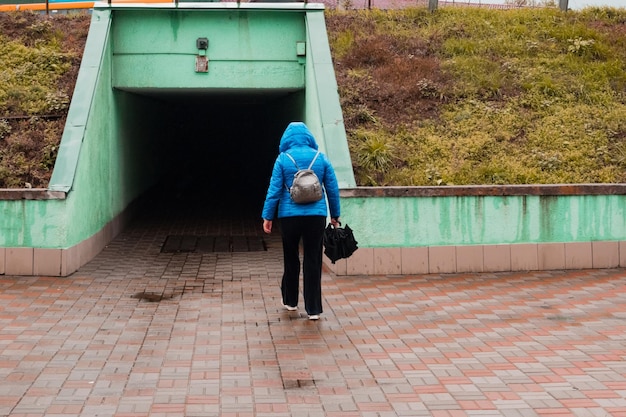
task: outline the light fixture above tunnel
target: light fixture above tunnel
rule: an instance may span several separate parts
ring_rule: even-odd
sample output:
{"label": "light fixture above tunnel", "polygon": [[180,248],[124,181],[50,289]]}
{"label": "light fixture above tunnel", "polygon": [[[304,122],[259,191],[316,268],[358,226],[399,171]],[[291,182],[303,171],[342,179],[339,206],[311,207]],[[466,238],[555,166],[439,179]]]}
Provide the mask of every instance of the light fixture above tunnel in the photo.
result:
{"label": "light fixture above tunnel", "polygon": [[208,68],[209,62],[208,58],[207,53],[209,42],[208,38],[204,37],[196,38],[196,47],[198,51],[195,62],[195,71],[198,73],[208,73]]}
{"label": "light fixture above tunnel", "polygon": [[296,42],[296,52],[298,57],[302,57],[306,56],[306,43],[303,41],[300,41]]}
{"label": "light fixture above tunnel", "polygon": [[303,41],[300,41],[296,42],[296,51],[297,59],[300,64],[304,64],[305,63],[306,55],[306,43]]}

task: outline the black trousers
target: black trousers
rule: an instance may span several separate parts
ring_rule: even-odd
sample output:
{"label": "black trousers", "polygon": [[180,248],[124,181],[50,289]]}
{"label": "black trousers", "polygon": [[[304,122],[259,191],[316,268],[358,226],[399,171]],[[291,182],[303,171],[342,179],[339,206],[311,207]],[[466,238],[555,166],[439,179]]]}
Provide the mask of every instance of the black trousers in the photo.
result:
{"label": "black trousers", "polygon": [[322,272],[323,236],[326,223],[326,216],[297,216],[281,218],[280,223],[283,247],[284,263],[284,270],[281,287],[283,303],[290,306],[298,306],[300,266],[299,245],[302,240],[303,252],[303,294],[306,312],[310,315],[322,314],[321,276]]}

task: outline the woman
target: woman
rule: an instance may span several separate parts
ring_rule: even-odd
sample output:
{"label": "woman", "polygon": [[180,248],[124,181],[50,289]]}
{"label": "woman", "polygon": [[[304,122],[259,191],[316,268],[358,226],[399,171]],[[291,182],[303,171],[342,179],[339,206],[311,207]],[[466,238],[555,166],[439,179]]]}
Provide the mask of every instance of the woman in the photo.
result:
{"label": "woman", "polygon": [[[275,162],[262,213],[264,233],[271,233],[274,217],[280,218],[284,260],[284,271],[281,284],[283,306],[290,311],[297,310],[299,294],[299,280],[300,270],[299,245],[302,239],[303,251],[303,293],[306,312],[310,320],[318,320],[322,311],[321,281],[322,269],[323,237],[327,217],[330,213],[331,222],[335,227],[339,227],[340,205],[338,184],[333,167],[324,154],[318,152],[318,146],[314,137],[305,124],[301,122],[291,122],[282,135],[279,146],[280,153]],[[312,203],[298,204],[291,199],[289,191],[298,168],[307,168],[315,160],[311,168],[319,178],[325,192],[321,199]]]}

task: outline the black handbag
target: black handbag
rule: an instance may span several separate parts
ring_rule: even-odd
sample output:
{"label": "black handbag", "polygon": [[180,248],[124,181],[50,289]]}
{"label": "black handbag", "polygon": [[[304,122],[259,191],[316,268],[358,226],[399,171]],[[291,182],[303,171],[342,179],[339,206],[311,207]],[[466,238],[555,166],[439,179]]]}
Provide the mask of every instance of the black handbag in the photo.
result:
{"label": "black handbag", "polygon": [[355,239],[352,229],[346,224],[345,228],[335,227],[331,224],[328,225],[324,232],[323,242],[325,248],[324,253],[331,261],[334,264],[337,260],[350,257],[358,248],[358,243]]}

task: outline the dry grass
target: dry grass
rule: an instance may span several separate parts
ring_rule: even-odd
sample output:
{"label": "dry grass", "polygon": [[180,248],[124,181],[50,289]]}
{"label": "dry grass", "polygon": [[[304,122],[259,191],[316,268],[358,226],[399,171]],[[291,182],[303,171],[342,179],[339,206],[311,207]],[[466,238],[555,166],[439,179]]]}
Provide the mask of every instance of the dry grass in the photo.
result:
{"label": "dry grass", "polygon": [[483,9],[443,9],[433,14],[423,8],[397,11],[335,11],[327,13],[327,23],[354,169],[359,185],[413,185],[626,182],[626,60],[626,9],[595,8],[564,13],[556,9],[487,10]]}

